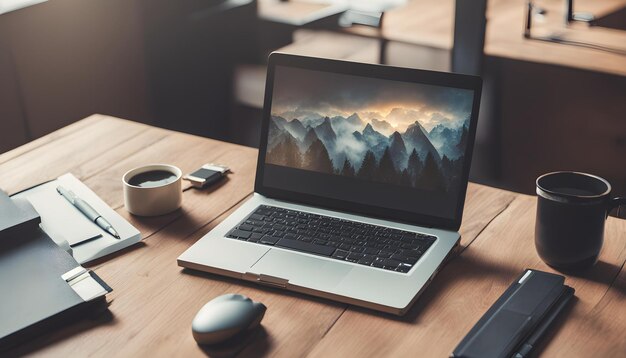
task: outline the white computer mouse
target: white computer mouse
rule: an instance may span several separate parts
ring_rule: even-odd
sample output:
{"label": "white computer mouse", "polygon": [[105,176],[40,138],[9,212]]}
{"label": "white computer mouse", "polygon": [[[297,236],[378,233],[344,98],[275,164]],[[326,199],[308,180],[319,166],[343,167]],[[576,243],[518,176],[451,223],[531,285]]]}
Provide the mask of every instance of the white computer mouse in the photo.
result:
{"label": "white computer mouse", "polygon": [[210,301],[199,310],[192,322],[192,330],[193,336],[198,344],[215,344],[226,340],[244,331],[252,329],[259,325],[266,311],[266,306],[258,302],[254,302],[246,296],[235,294],[227,294],[218,297]]}

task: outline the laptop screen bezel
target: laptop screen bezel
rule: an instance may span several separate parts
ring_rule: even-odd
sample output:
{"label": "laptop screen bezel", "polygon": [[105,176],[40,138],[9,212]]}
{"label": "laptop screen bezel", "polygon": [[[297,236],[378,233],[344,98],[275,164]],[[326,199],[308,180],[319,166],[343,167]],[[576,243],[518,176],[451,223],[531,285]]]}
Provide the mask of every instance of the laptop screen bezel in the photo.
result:
{"label": "laptop screen bezel", "polygon": [[[272,53],[269,57],[265,90],[264,105],[262,115],[261,135],[254,188],[255,192],[270,198],[371,217],[416,225],[457,231],[461,224],[476,130],[482,85],[482,78],[475,76],[395,67],[309,57],[277,53]],[[282,66],[357,76],[456,88],[472,90],[474,94],[472,111],[470,119],[469,135],[462,172],[462,187],[459,191],[454,218],[444,218],[430,215],[378,207],[374,205],[367,205],[310,194],[290,191],[264,186],[263,182],[268,139],[268,134],[274,84],[274,73],[277,66]]]}

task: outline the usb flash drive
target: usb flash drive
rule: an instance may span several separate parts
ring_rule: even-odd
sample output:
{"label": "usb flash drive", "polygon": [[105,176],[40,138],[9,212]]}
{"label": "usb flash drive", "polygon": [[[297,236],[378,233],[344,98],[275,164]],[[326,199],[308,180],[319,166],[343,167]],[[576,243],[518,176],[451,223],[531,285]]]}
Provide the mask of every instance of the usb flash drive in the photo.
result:
{"label": "usb flash drive", "polygon": [[196,188],[205,188],[217,182],[224,177],[225,177],[230,170],[228,167],[220,165],[210,163],[204,165],[199,169],[191,173],[184,176],[183,179],[187,180]]}

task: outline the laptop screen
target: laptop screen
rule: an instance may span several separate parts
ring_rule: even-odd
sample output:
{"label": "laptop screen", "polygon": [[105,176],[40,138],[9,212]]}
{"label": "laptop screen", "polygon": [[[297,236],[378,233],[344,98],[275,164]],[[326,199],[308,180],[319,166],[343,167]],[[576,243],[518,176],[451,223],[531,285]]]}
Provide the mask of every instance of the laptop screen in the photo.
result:
{"label": "laptop screen", "polygon": [[266,131],[264,164],[262,180],[265,187],[330,199],[335,201],[360,205],[448,220],[455,219],[460,195],[464,195],[467,182],[466,163],[475,90],[470,89],[361,76],[278,65],[274,70],[269,120]]}

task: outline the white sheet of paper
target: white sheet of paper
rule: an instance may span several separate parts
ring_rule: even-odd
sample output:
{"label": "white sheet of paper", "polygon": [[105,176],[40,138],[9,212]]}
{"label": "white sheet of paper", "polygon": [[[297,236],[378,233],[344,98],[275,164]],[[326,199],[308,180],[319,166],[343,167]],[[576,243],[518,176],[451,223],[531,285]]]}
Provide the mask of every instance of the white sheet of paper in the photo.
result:
{"label": "white sheet of paper", "polygon": [[34,193],[27,198],[39,213],[42,219],[41,226],[55,242],[60,242],[66,240],[71,247],[82,242],[102,236],[100,229],[96,224],[92,222],[70,203],[54,190],[47,190]]}
{"label": "white sheet of paper", "polygon": [[6,13],[12,11],[18,10],[20,9],[47,1],[48,0],[0,0],[0,14]]}

